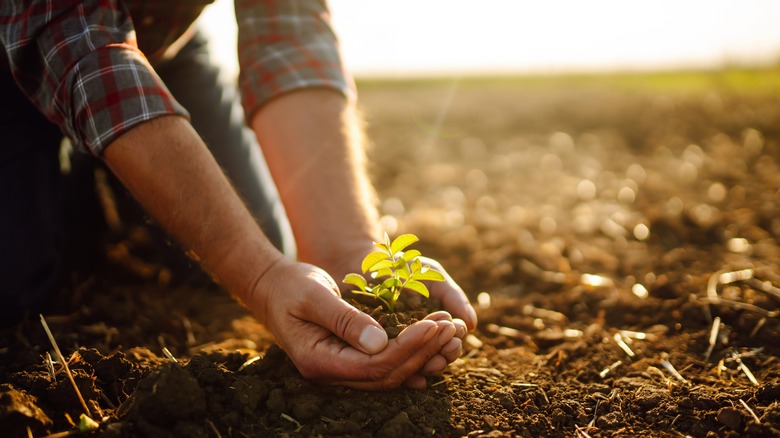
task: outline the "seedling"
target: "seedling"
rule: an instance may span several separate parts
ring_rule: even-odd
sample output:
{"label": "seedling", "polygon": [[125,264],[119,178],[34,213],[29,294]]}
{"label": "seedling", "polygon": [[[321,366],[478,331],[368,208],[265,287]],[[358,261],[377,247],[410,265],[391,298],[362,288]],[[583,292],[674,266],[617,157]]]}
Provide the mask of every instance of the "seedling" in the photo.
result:
{"label": "seedling", "polygon": [[429,265],[424,265],[420,258],[421,254],[418,250],[404,250],[413,243],[419,241],[418,237],[412,234],[404,234],[399,236],[391,242],[389,236],[385,232],[384,243],[373,243],[379,249],[370,253],[362,260],[361,267],[363,274],[368,274],[373,281],[368,281],[364,275],[352,273],[346,275],[343,282],[356,287],[353,293],[371,297],[381,302],[388,311],[394,312],[396,304],[403,290],[410,290],[428,298],[429,290],[422,281],[445,281],[444,276]]}

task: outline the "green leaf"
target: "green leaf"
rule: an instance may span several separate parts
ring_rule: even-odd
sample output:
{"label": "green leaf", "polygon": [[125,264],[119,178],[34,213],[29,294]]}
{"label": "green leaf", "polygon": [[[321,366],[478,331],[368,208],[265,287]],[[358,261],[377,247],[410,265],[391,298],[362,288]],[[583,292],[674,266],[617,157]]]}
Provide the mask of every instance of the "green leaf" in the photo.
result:
{"label": "green leaf", "polygon": [[[391,248],[391,242],[389,236],[387,232],[384,232],[384,241],[385,245],[388,249],[388,252]],[[392,252],[391,253],[392,255]]]}
{"label": "green leaf", "polygon": [[405,251],[402,257],[406,262],[410,262],[417,257],[421,255],[420,251],[413,249],[411,250]]}
{"label": "green leaf", "polygon": [[393,271],[389,268],[385,268],[371,273],[372,278],[379,278],[393,275]]}
{"label": "green leaf", "polygon": [[408,264],[407,263],[403,258],[399,257],[398,259],[394,261],[393,265],[393,269],[401,269]]}
{"label": "green leaf", "polygon": [[419,274],[414,275],[414,279],[421,281],[425,280],[430,281],[445,281],[444,277],[441,273],[427,265],[418,273]]}
{"label": "green leaf", "polygon": [[361,264],[361,268],[362,272],[368,272],[370,268],[374,266],[377,263],[388,258],[388,255],[385,253],[376,251],[368,254],[363,260]]}
{"label": "green leaf", "polygon": [[401,281],[395,278],[391,277],[383,281],[381,284],[382,287],[387,289],[400,288],[402,285]]}
{"label": "green leaf", "polygon": [[419,258],[415,258],[412,263],[412,267],[411,269],[412,273],[416,274],[421,272],[423,268],[422,263]]}
{"label": "green leaf", "polygon": [[391,254],[395,254],[403,250],[410,245],[420,240],[416,235],[412,234],[403,234],[395,239],[390,246]]}
{"label": "green leaf", "polygon": [[365,290],[367,287],[367,281],[363,276],[358,274],[351,273],[346,275],[342,282],[348,284],[355,286],[361,290]]}
{"label": "green leaf", "polygon": [[395,263],[391,260],[381,260],[369,268],[369,271],[374,272],[386,269],[393,269]]}
{"label": "green leaf", "polygon": [[412,280],[408,280],[404,285],[405,288],[416,292],[422,295],[427,298],[429,297],[429,292],[427,287],[422,283],[418,281]]}
{"label": "green leaf", "polygon": [[100,426],[99,423],[94,420],[88,416],[86,414],[82,413],[79,418],[79,423],[78,427],[80,432],[86,432],[98,430]]}
{"label": "green leaf", "polygon": [[379,293],[378,297],[383,300],[384,300],[389,303],[391,303],[395,300],[393,300],[394,292],[390,289],[382,288],[379,292]]}

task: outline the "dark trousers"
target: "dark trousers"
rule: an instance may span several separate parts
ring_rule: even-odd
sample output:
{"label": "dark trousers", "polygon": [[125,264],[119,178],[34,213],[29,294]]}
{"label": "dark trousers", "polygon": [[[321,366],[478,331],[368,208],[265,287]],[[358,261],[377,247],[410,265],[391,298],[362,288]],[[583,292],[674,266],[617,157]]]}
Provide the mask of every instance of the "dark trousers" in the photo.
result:
{"label": "dark trousers", "polygon": [[[0,69],[0,326],[12,324],[26,312],[41,304],[63,274],[68,247],[79,249],[80,242],[65,243],[73,240],[68,229],[88,222],[90,191],[97,159],[85,155],[71,156],[71,173],[65,178],[60,171],[59,151],[62,136],[58,128],[44,117],[20,92],[7,69]],[[244,115],[233,83],[221,77],[219,69],[211,63],[205,39],[198,34],[174,58],[154,67],[176,99],[190,112],[192,123],[271,241],[290,257],[295,257],[295,244],[283,207],[253,133],[245,127]]]}

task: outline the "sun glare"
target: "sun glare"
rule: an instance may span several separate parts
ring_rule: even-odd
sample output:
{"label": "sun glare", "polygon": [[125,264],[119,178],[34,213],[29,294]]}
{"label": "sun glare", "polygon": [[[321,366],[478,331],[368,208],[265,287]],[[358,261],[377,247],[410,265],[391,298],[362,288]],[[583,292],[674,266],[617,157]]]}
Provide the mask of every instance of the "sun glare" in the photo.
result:
{"label": "sun glare", "polygon": [[[772,20],[780,14],[780,3],[766,0],[749,0],[741,2],[692,0],[683,2],[668,0],[638,3],[619,0],[522,2],[514,0],[488,0],[477,3],[464,0],[391,1],[373,0],[330,0],[335,27],[340,36],[346,62],[357,75],[419,75],[445,73],[596,71],[603,70],[691,67],[710,67],[731,63],[764,63],[774,61],[780,51],[780,29]],[[235,28],[231,1],[219,0],[207,10],[204,24],[218,50],[220,62],[235,71]]]}

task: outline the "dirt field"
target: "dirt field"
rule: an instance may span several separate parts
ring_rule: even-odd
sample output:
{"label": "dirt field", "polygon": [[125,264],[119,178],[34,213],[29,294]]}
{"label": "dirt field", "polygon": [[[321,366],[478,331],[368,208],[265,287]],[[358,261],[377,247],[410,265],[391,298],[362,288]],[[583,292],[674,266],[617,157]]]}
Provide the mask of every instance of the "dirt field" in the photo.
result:
{"label": "dirt field", "polygon": [[[119,228],[108,237],[108,261],[95,273],[76,271],[61,298],[46,315],[81,391],[95,418],[106,417],[98,432],[103,436],[572,436],[780,436],[780,313],[780,171],[780,122],[778,71],[723,73],[361,83],[361,96],[374,146],[370,154],[373,177],[382,199],[383,224],[394,234],[414,231],[422,240],[415,248],[441,261],[475,301],[481,321],[459,360],[424,391],[401,390],[380,394],[314,385],[301,379],[266,331],[225,295],[198,281],[176,282],[181,269],[163,264],[139,228]],[[37,436],[71,430],[83,409],[63,371],[52,381],[44,358],[50,345],[36,316],[0,337],[0,428],[6,436]],[[180,363],[172,364],[162,353],[165,346]],[[164,286],[172,272],[175,286]]]}

